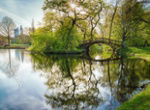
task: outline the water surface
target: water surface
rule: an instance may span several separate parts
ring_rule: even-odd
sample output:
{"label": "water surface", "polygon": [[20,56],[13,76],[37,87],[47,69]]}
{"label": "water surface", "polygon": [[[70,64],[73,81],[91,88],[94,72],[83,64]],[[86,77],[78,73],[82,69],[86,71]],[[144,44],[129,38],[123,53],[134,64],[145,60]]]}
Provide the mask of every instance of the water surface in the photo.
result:
{"label": "water surface", "polygon": [[115,110],[123,102],[129,99],[134,94],[139,90],[139,85],[144,82],[150,80],[150,62],[140,59],[124,59],[112,61],[98,62],[82,58],[75,56],[56,56],[52,55],[48,56],[42,55],[37,54],[31,55],[23,50],[0,50],[0,110]]}

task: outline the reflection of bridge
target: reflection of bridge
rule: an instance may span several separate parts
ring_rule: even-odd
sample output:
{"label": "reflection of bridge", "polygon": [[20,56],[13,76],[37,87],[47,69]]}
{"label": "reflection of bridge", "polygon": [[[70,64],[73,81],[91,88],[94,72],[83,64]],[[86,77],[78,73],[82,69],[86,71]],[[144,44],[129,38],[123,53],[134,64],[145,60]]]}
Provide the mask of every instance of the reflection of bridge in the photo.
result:
{"label": "reflection of bridge", "polygon": [[106,63],[107,62],[119,61],[121,58],[122,57],[111,58],[97,59],[92,58],[89,56],[81,56],[82,59],[84,59],[94,62]]}
{"label": "reflection of bridge", "polygon": [[102,38],[97,40],[91,41],[85,41],[85,43],[81,44],[80,47],[81,48],[88,50],[90,47],[91,46],[95,44],[104,44],[108,45],[113,49],[115,49],[121,46],[121,41],[117,40],[115,40],[104,38]]}

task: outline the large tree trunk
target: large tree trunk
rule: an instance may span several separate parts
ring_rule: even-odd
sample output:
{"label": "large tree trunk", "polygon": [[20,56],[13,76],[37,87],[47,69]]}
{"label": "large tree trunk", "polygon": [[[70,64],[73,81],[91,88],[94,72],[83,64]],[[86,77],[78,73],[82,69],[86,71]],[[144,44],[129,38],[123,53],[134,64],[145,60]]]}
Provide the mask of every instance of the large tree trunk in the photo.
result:
{"label": "large tree trunk", "polygon": [[115,17],[118,7],[118,5],[120,1],[118,0],[116,2],[116,3],[113,14],[112,15],[112,16],[109,29],[109,43],[111,41],[111,37],[113,24]]}

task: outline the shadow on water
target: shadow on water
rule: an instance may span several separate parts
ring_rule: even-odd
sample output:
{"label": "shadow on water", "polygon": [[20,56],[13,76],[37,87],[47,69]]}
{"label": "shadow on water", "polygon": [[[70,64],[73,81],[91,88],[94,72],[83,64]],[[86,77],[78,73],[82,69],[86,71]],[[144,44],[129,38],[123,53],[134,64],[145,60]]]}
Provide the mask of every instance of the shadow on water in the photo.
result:
{"label": "shadow on water", "polygon": [[[13,104],[6,100],[12,94],[5,92],[1,88],[2,85],[6,86],[4,85],[12,83],[12,78],[20,77],[20,82],[22,82],[29,86],[25,86],[14,92],[12,92],[16,94],[16,101],[24,98],[17,94],[25,94],[24,93],[20,93],[21,89],[26,90],[27,93],[34,93],[26,96],[30,97],[33,96],[42,90],[39,88],[46,88],[46,90],[40,94],[41,95],[37,97],[44,97],[43,101],[44,105],[50,105],[52,109],[77,110],[114,110],[123,102],[129,99],[134,93],[134,92],[138,90],[141,83],[145,81],[150,80],[150,62],[140,59],[95,59],[90,58],[86,56],[58,55],[49,55],[49,56],[38,54],[28,54],[21,50],[4,50],[4,53],[1,49],[0,54],[0,75],[5,74],[8,78],[6,82],[4,77],[3,79],[5,83],[0,86],[0,101],[4,104],[0,103],[0,109],[5,106],[4,102],[5,103],[9,103],[9,107],[7,106],[6,108],[10,109],[20,108],[20,110],[34,110],[34,108],[30,109],[21,101],[17,101],[21,104]],[[39,78],[34,83],[30,83],[33,81],[34,77]],[[44,78],[44,82],[40,81],[39,82],[40,78]],[[13,87],[11,88],[10,84],[8,88],[10,92]],[[7,98],[1,94],[8,94]],[[29,102],[33,97],[25,100]],[[37,109],[37,107],[41,110],[43,110],[39,108],[39,104],[35,105]],[[37,73],[41,73],[38,77]],[[33,105],[30,104],[29,103],[28,107]]]}

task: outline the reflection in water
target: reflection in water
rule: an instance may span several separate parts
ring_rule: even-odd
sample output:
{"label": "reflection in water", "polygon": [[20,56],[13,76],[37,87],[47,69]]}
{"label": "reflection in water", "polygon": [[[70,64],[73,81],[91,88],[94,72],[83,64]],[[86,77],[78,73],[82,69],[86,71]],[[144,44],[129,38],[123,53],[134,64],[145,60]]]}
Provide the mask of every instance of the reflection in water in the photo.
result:
{"label": "reflection in water", "polygon": [[[126,60],[125,62],[123,58],[119,61],[115,61],[95,62],[88,60],[73,58],[68,56],[66,57],[54,56],[44,57],[37,55],[33,55],[33,62],[36,62],[35,68],[38,69],[42,69],[42,68],[46,71],[50,71],[46,77],[48,79],[46,84],[49,88],[50,92],[45,95],[47,99],[47,103],[50,103],[54,108],[57,107],[62,107],[65,109],[95,109],[100,107],[106,110],[109,109],[114,109],[119,103],[124,101],[128,99],[128,97],[138,86],[139,81],[150,78],[149,69],[149,63],[143,60]],[[139,68],[139,64],[144,65]],[[46,64],[45,66],[45,62],[47,62]],[[132,66],[134,65],[135,67]]]}
{"label": "reflection in water", "polygon": [[[115,110],[118,105],[128,99],[132,94],[138,87],[139,83],[146,80],[150,80],[150,62],[144,61],[146,60],[136,59],[132,60],[126,59],[111,61],[97,62],[77,57],[78,56],[49,56],[39,55],[35,54],[30,56],[22,50],[0,50],[0,77],[1,75],[0,84],[0,109],[27,110],[50,110],[54,109],[77,110]],[[10,78],[10,72],[14,72],[12,73]],[[17,85],[19,81],[19,86]]]}
{"label": "reflection in water", "polygon": [[16,49],[15,52],[16,59],[18,59],[18,60],[23,62],[24,60],[24,51],[22,50],[23,51]]}

